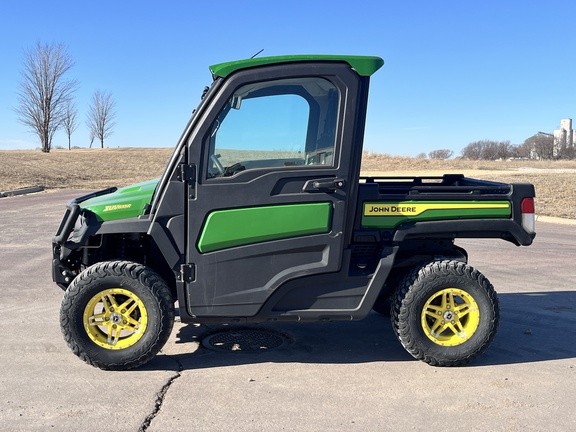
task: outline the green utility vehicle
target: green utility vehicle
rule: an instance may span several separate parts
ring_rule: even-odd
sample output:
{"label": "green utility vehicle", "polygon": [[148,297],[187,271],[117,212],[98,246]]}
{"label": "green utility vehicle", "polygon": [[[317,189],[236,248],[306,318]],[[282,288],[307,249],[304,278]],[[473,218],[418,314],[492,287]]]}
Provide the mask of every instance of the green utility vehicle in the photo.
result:
{"label": "green utility vehicle", "polygon": [[530,245],[534,238],[534,187],[529,184],[504,184],[473,179],[454,174],[437,177],[359,177],[370,78],[384,63],[379,57],[318,55],[256,58],[212,65],[213,84],[206,90],[184,131],[161,178],[120,189],[106,189],[71,201],[53,241],[53,279],[65,292],[61,308],[61,326],[66,341],[76,355],[88,363],[104,369],[129,369],[146,363],[158,353],[172,330],[177,299],[182,323],[259,323],[358,320],[375,311],[389,310],[398,339],[413,356],[433,365],[452,366],[465,364],[480,355],[494,339],[499,319],[498,297],[487,279],[467,263],[467,252],[455,244],[455,239],[469,237],[498,238],[520,245]]}

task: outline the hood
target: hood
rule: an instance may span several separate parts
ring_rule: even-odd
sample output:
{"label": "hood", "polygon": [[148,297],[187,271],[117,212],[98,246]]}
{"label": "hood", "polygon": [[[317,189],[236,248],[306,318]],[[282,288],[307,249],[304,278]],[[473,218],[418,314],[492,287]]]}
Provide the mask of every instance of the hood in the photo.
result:
{"label": "hood", "polygon": [[151,198],[158,183],[159,179],[155,179],[136,184],[119,189],[112,193],[95,197],[87,200],[80,203],[81,209],[93,212],[99,221],[107,221],[131,218],[144,214],[145,206],[151,202]]}

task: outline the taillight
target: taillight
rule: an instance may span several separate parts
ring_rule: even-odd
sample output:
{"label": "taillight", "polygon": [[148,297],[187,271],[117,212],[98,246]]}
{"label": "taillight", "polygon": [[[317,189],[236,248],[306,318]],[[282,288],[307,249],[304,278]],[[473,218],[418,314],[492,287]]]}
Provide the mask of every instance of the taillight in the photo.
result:
{"label": "taillight", "polygon": [[529,197],[531,198],[524,198],[521,204],[521,210],[523,214],[526,213],[535,213],[534,198]]}
{"label": "taillight", "polygon": [[528,198],[524,198],[521,203],[522,221],[522,225],[525,230],[530,233],[535,232],[535,211],[534,198],[530,197]]}

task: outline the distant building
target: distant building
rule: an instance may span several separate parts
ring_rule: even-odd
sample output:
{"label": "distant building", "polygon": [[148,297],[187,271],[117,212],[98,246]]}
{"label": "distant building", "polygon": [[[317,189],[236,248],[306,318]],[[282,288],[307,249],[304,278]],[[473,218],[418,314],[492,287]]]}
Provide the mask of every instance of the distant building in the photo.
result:
{"label": "distant building", "polygon": [[554,130],[553,134],[554,138],[554,146],[553,153],[554,157],[558,157],[564,153],[566,149],[573,149],[575,145],[576,136],[575,132],[572,128],[572,119],[562,119],[560,123],[560,129]]}

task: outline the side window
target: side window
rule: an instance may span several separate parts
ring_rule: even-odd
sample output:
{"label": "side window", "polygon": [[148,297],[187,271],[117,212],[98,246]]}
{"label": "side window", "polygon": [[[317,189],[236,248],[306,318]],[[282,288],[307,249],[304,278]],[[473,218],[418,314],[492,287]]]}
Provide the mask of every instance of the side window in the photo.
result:
{"label": "side window", "polygon": [[263,168],[290,168],[308,165],[333,165],[335,137],[339,99],[337,90],[333,84],[323,78],[296,78],[245,85],[235,91],[213,124],[206,144],[209,148],[209,157],[208,178],[232,176],[244,170]]}

